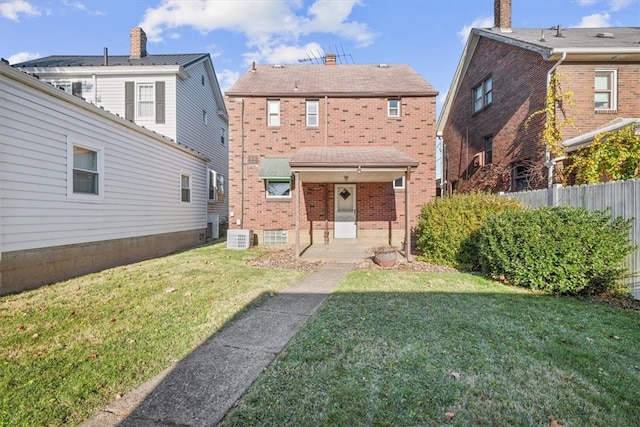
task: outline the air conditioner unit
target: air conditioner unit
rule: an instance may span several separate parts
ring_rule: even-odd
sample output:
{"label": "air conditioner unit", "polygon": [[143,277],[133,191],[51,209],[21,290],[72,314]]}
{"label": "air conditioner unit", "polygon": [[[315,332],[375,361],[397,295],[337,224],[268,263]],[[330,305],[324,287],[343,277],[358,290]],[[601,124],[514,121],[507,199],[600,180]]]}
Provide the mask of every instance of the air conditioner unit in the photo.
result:
{"label": "air conditioner unit", "polygon": [[252,230],[227,230],[227,249],[246,249],[250,247],[253,236]]}

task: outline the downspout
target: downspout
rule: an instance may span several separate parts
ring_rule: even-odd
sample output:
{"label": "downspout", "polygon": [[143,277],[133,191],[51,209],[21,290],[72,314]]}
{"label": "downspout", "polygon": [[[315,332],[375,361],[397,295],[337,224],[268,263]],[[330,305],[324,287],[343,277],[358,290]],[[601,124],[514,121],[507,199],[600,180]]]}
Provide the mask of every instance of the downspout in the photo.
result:
{"label": "downspout", "polygon": [[[554,166],[558,159],[551,159],[550,151],[548,146],[549,145],[545,144],[545,161],[544,165],[548,168],[548,189],[551,190],[553,185],[553,174]],[[566,59],[566,52],[563,52],[561,57],[553,66],[547,73],[546,90],[545,98],[549,91],[551,82],[552,75],[560,64]],[[546,119],[548,122],[548,111]],[[548,193],[551,194],[551,191]]]}
{"label": "downspout", "polygon": [[245,193],[245,163],[244,159],[245,153],[245,143],[244,120],[244,98],[240,98],[241,108],[241,204],[240,223],[241,229],[244,228],[244,215]]}
{"label": "downspout", "polygon": [[326,94],[324,98],[325,102],[325,130],[324,141],[325,147],[328,146],[328,97]]}

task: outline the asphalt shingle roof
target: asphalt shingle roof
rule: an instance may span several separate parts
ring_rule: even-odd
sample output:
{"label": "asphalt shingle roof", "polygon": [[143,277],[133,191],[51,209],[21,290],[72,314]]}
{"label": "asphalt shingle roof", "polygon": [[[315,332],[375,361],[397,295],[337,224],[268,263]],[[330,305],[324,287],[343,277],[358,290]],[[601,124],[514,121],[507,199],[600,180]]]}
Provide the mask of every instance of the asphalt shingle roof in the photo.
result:
{"label": "asphalt shingle roof", "polygon": [[417,166],[419,163],[403,152],[393,147],[367,146],[340,146],[338,147],[300,147],[294,154],[290,162],[291,167],[307,167],[311,166],[320,167],[377,167],[381,168],[388,167],[396,167]]}
{"label": "asphalt shingle roof", "polygon": [[480,29],[476,28],[472,30],[476,34],[505,41],[511,40],[516,43],[522,43],[536,50],[543,51],[570,49],[599,49],[614,52],[620,49],[627,49],[636,50],[640,55],[640,27],[617,27],[595,28],[561,28],[559,38],[557,28],[513,28],[511,32],[502,32],[498,29]]}
{"label": "asphalt shingle roof", "polygon": [[[197,53],[193,54],[173,54],[151,55],[137,59],[132,59],[127,55],[108,56],[108,66],[131,66],[160,65],[179,65],[185,67],[208,56],[206,53]],[[16,68],[29,67],[36,67],[40,68],[49,67],[96,67],[104,65],[104,55],[82,56],[54,55],[14,64],[11,65]]]}
{"label": "asphalt shingle roof", "polygon": [[407,64],[389,64],[385,65],[373,64],[363,64],[310,65],[306,64],[278,65],[263,65],[256,66],[245,73],[225,94],[233,96],[320,96],[324,95],[341,96],[369,95],[396,96],[433,96],[438,93],[429,83]]}

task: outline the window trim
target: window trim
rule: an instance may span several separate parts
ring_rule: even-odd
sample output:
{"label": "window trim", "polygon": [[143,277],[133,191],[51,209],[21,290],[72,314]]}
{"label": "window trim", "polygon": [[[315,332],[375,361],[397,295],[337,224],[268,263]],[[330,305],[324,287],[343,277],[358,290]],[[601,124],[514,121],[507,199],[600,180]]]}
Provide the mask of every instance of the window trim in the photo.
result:
{"label": "window trim", "polygon": [[[136,120],[155,120],[156,115],[155,114],[156,101],[155,92],[155,82],[135,82],[135,116]],[[141,103],[140,96],[140,89],[143,87],[151,87],[151,99],[144,102],[151,105],[151,113],[148,115],[141,115],[140,112]]]}
{"label": "window trim", "polygon": [[[224,175],[212,169],[208,168],[207,171],[207,201],[211,203],[222,201],[224,198],[225,191],[224,186],[225,182]],[[212,195],[212,190],[213,192],[213,198]]]}
{"label": "window trim", "polygon": [[[305,119],[306,127],[319,127],[319,99],[307,99],[305,102]],[[316,113],[310,112],[310,106],[315,104],[316,108]],[[310,119],[315,118],[316,124],[310,124]]]}
{"label": "window trim", "polygon": [[[179,180],[180,188],[180,203],[186,204],[190,204],[192,201],[192,178],[190,173],[180,172],[180,182]],[[183,179],[184,177],[188,178],[188,188],[183,187]],[[184,191],[186,190],[188,191],[187,195],[189,199],[184,201],[185,197]]]}
{"label": "window trim", "polygon": [[225,143],[226,129],[223,127],[221,127],[221,144],[224,145],[225,145]]}
{"label": "window trim", "polygon": [[[280,99],[267,99],[267,127],[276,127],[280,126],[281,122],[281,112]],[[272,110],[271,106],[277,107],[277,111]]]}
{"label": "window trim", "polygon": [[[493,101],[493,85],[492,76],[490,75],[485,78],[478,84],[472,88],[472,110],[474,114],[479,112],[483,110],[491,105]],[[481,105],[477,106],[479,101],[481,101]],[[480,97],[476,96],[480,92]],[[487,86],[490,88],[487,91]],[[478,92],[479,88],[482,91]]]}
{"label": "window trim", "polygon": [[[265,190],[266,198],[272,200],[288,200],[292,199],[293,187],[293,178],[286,179],[280,178],[264,178],[265,186]],[[289,184],[289,194],[280,196],[276,195],[270,195],[269,190],[269,182],[280,183],[285,183],[285,182]]]}
{"label": "window trim", "polygon": [[202,110],[202,122],[206,127],[208,124],[208,115],[206,110]]}
{"label": "window trim", "polygon": [[[401,117],[401,99],[399,98],[389,98],[387,101],[387,116],[390,118],[397,118]],[[393,107],[391,106],[392,102],[397,102],[397,106]],[[395,114],[391,114],[393,110],[397,110]]]}
{"label": "window trim", "polygon": [[[618,79],[617,75],[618,69],[602,69],[595,69],[594,74],[594,111],[599,112],[608,112],[617,111],[617,83]],[[608,91],[600,90],[596,89],[596,78],[599,72],[602,74],[607,73],[610,77],[610,83],[611,87]],[[608,108],[601,107],[597,107],[595,103],[596,102],[595,98],[598,93],[609,93],[609,102],[610,104]]]}
{"label": "window trim", "polygon": [[[399,190],[403,190],[406,188],[405,181],[405,176],[403,175],[402,177],[397,179],[392,182],[393,186],[394,189]],[[401,185],[396,185],[397,180],[401,180]]]}
{"label": "window trim", "polygon": [[[104,153],[104,148],[94,144],[82,142],[77,142],[73,139],[67,139],[67,198],[71,199],[87,201],[99,202],[104,200],[105,186]],[[88,193],[74,192],[74,148],[76,147],[96,152],[97,156],[97,168],[96,172],[98,176],[98,193]]]}

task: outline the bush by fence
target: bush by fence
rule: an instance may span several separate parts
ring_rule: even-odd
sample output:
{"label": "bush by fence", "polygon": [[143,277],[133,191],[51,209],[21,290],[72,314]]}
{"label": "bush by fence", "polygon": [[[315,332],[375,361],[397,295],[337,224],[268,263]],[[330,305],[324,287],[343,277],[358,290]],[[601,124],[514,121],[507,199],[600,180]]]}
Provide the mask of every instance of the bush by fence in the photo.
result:
{"label": "bush by fence", "polygon": [[423,252],[419,259],[429,262],[447,265],[466,270],[479,269],[479,265],[473,235],[482,225],[484,220],[491,215],[508,210],[524,208],[521,203],[504,197],[480,193],[455,195],[445,198],[439,198],[430,203],[423,206],[421,216],[418,221],[416,246]]}
{"label": "bush by fence", "polygon": [[502,279],[511,284],[558,294],[600,293],[612,289],[624,273],[622,263],[625,257],[634,250],[629,241],[630,220],[625,220],[620,217],[613,219],[607,211],[592,212],[582,208],[562,207],[543,207],[533,210],[511,211],[489,217],[477,233],[478,254],[482,272],[492,279]]}

